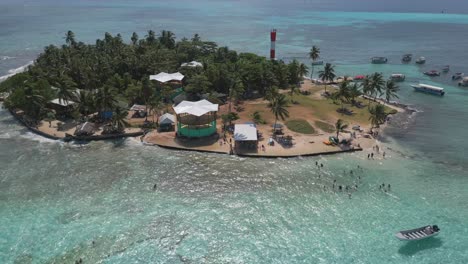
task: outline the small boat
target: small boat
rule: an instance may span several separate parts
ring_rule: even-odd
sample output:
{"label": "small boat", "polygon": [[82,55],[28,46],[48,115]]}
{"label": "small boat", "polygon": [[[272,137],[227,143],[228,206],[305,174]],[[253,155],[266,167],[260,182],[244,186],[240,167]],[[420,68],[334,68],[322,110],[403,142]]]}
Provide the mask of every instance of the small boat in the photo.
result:
{"label": "small boat", "polygon": [[421,57],[417,59],[416,62],[418,64],[424,64],[426,61],[425,57]]}
{"label": "small boat", "polygon": [[406,76],[403,74],[392,74],[390,77],[391,80],[397,82],[403,82],[405,80]]}
{"label": "small boat", "polygon": [[451,66],[447,65],[442,68],[442,72],[446,73],[450,71],[450,67]]}
{"label": "small boat", "polygon": [[324,62],[322,61],[314,61],[313,60],[312,65],[323,65]]}
{"label": "small boat", "polygon": [[402,61],[405,62],[410,62],[412,59],[412,54],[405,54],[404,56],[403,54]]}
{"label": "small boat", "polygon": [[440,87],[424,84],[420,84],[416,85],[411,85],[416,91],[423,92],[427,93],[432,94],[443,96],[445,94],[444,90],[445,89]]}
{"label": "small boat", "polygon": [[452,80],[455,80],[462,79],[464,75],[464,73],[460,72],[455,73],[452,77]]}
{"label": "small boat", "polygon": [[372,63],[375,64],[383,64],[387,63],[388,59],[385,57],[372,57],[371,60]]}
{"label": "small boat", "polygon": [[431,71],[424,72],[425,75],[433,77],[438,76],[440,76],[440,72],[439,72],[435,70],[431,70]]}
{"label": "small boat", "polygon": [[464,77],[458,84],[459,86],[468,87],[468,77]]}
{"label": "small boat", "polygon": [[362,81],[367,77],[364,75],[358,75],[354,77],[353,80],[356,81]]}
{"label": "small boat", "polygon": [[429,226],[426,226],[414,229],[401,231],[395,234],[395,235],[399,240],[406,241],[410,241],[419,240],[435,236],[439,234],[440,230],[437,225],[432,225],[434,226],[427,225]]}

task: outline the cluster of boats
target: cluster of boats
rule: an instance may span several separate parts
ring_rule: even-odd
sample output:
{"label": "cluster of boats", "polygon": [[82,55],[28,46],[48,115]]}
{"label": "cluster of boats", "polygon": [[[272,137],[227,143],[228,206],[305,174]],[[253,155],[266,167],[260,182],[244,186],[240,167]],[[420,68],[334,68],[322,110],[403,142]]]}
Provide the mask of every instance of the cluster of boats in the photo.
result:
{"label": "cluster of boats", "polygon": [[[443,88],[431,85],[423,84],[416,85],[410,85],[417,91],[439,95],[444,95],[445,93]],[[457,72],[452,75],[452,81],[459,81],[458,86],[468,87],[468,77],[464,77],[464,73],[460,72]],[[441,75],[441,72],[446,73],[450,72],[450,66],[446,64],[441,71],[436,70],[432,70],[424,72],[425,75],[432,77],[436,77]],[[396,82],[403,82],[406,78],[404,74],[395,73],[390,76],[390,79]],[[371,63],[376,64],[384,64],[388,62],[388,59],[385,57],[371,57]],[[411,62],[413,58],[413,54],[404,54],[401,59],[403,63],[407,63]],[[415,64],[426,64],[426,57],[420,57],[415,60]],[[365,75],[359,75],[354,77],[354,81],[362,81],[365,79]]]}

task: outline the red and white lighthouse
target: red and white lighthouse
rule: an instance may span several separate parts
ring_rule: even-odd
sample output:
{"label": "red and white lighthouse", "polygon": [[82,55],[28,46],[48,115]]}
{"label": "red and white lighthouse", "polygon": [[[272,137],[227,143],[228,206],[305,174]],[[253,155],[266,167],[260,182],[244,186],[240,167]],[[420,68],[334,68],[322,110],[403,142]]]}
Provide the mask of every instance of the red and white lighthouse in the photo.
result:
{"label": "red and white lighthouse", "polygon": [[276,29],[272,29],[270,33],[271,43],[270,54],[270,58],[271,60],[275,60],[275,50],[276,34]]}

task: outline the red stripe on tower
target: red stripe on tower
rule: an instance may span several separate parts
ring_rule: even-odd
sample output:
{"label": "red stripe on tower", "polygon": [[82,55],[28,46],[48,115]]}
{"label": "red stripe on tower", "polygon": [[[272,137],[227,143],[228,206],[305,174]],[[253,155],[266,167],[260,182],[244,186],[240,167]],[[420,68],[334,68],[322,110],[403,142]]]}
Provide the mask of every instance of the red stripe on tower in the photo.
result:
{"label": "red stripe on tower", "polygon": [[271,43],[270,54],[270,58],[271,60],[275,60],[275,50],[276,34],[276,29],[273,29],[270,33]]}

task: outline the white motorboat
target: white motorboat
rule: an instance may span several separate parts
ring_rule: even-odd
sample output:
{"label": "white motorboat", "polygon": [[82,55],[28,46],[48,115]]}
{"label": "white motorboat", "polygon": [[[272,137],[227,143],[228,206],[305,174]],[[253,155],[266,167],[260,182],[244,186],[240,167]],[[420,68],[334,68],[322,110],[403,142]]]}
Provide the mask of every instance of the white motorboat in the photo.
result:
{"label": "white motorboat", "polygon": [[415,62],[418,64],[424,64],[426,61],[425,57],[419,57]]}
{"label": "white motorboat", "polygon": [[440,87],[424,84],[420,84],[416,85],[411,85],[416,91],[428,93],[442,96],[445,94],[444,90],[445,89]]}
{"label": "white motorboat", "polygon": [[440,230],[437,225],[433,225],[433,226],[428,225],[423,227],[418,228],[409,230],[404,230],[397,233],[395,235],[399,240],[406,241],[410,241],[419,240],[435,236],[439,234]]}

